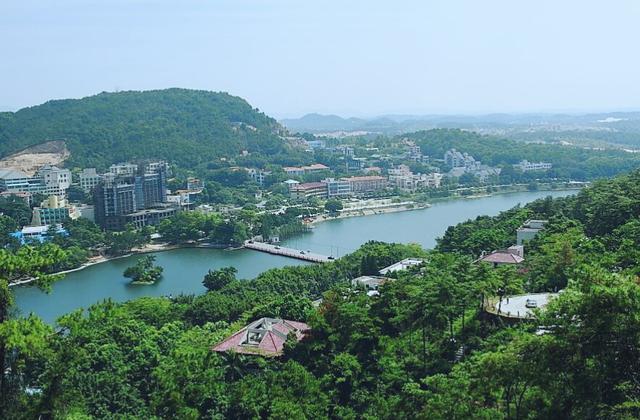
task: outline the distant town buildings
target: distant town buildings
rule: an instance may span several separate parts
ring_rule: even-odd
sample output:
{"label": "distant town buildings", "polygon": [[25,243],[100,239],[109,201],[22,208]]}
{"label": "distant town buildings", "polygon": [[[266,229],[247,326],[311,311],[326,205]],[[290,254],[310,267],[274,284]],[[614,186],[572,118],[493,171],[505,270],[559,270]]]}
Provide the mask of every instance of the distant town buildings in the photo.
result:
{"label": "distant town buildings", "polygon": [[388,170],[389,176],[389,183],[393,186],[404,191],[412,192],[422,188],[439,188],[443,177],[443,175],[439,173],[423,174],[415,174],[405,165],[400,165],[396,168],[390,169]]}
{"label": "distant town buildings", "polygon": [[137,173],[138,169],[138,165],[130,163],[120,163],[111,165],[109,169],[109,173],[116,176],[122,176],[133,175]]}
{"label": "distant town buildings", "polygon": [[137,165],[129,164],[121,164],[110,167],[110,173],[106,174],[94,190],[95,216],[97,223],[105,229],[114,230],[122,230],[126,224],[130,223],[137,227],[156,224],[161,220],[172,215],[177,211],[177,207],[167,204],[166,173],[166,165],[158,164],[146,166],[141,174],[130,170],[138,170]]}
{"label": "distant town buildings", "polygon": [[387,187],[387,178],[380,176],[360,176],[358,177],[351,177],[338,179],[328,178],[318,182],[300,183],[294,180],[288,180],[284,182],[288,187],[291,197],[295,199],[303,199],[315,197],[320,198],[345,197],[354,194],[363,194],[378,191]]}
{"label": "distant town buildings", "polygon": [[328,194],[327,184],[322,182],[311,182],[309,183],[301,183],[291,184],[289,189],[291,197],[294,199],[307,199],[316,197],[319,198],[326,198]]}
{"label": "distant town buildings", "polygon": [[335,150],[342,154],[344,156],[350,158],[355,157],[355,151],[353,147],[341,145],[335,148]]}
{"label": "distant town buildings", "polygon": [[522,160],[517,164],[513,164],[514,168],[521,170],[522,172],[535,171],[546,171],[552,169],[552,164],[545,162],[530,162],[527,160]]}
{"label": "distant town buildings", "polygon": [[480,169],[481,162],[475,160],[475,158],[467,153],[461,153],[455,149],[451,149],[446,151],[444,155],[444,163],[452,168],[464,168],[470,170]]}
{"label": "distant town buildings", "polygon": [[364,193],[368,193],[378,191],[386,188],[387,184],[387,180],[385,177],[376,175],[370,175],[368,176],[357,176],[346,178],[342,178],[342,180],[348,182],[350,185],[351,192],[355,194]]}
{"label": "distant town buildings", "polygon": [[61,224],[70,219],[74,220],[80,217],[80,215],[75,206],[69,204],[65,198],[55,195],[51,195],[41,203],[39,207],[34,207],[32,213],[32,220],[31,224],[34,226],[51,225]]}
{"label": "distant town buildings", "polygon": [[444,163],[452,168],[448,174],[451,177],[459,177],[467,173],[474,175],[478,180],[480,182],[487,182],[490,177],[500,175],[501,169],[482,164],[481,161],[477,160],[472,156],[467,153],[462,153],[453,148],[444,153]]}
{"label": "distant town buildings", "polygon": [[84,168],[80,173],[78,177],[79,183],[80,188],[86,193],[88,193],[100,183],[102,179],[102,175],[98,174],[95,168]]}
{"label": "distant town buildings", "polygon": [[250,178],[255,182],[262,187],[264,186],[266,178],[272,174],[272,172],[270,171],[266,171],[259,169],[252,168],[248,168],[247,171]]}
{"label": "distant town buildings", "polygon": [[23,172],[13,169],[0,169],[0,191],[38,193],[46,195],[64,195],[71,184],[72,179],[70,170],[62,169],[54,166],[46,165],[39,169],[33,177],[29,176]]}
{"label": "distant town buildings", "polygon": [[192,191],[199,191],[203,189],[204,188],[204,184],[201,179],[193,177],[188,177],[187,180],[187,190]]}
{"label": "distant town buildings", "polygon": [[283,167],[284,172],[292,176],[300,176],[306,173],[310,173],[328,170],[331,168],[322,164],[317,163],[310,165],[306,166],[294,167]]}
{"label": "distant town buildings", "polygon": [[55,229],[55,232],[61,235],[68,235],[68,232],[59,225],[45,225],[41,226],[27,226],[23,227],[20,231],[12,233],[11,236],[18,240],[22,245],[35,242],[43,243],[50,239],[49,229]]}
{"label": "distant town buildings", "polygon": [[407,147],[407,151],[406,158],[409,160],[416,162],[423,162],[428,161],[428,156],[422,155],[421,148],[418,144],[417,146],[414,141],[405,138],[404,143]]}
{"label": "distant town buildings", "polygon": [[55,166],[45,165],[36,171],[36,177],[40,178],[44,186],[44,190],[39,192],[45,194],[64,195],[66,191],[70,186],[72,182],[72,178],[71,171],[67,169],[61,169]]}
{"label": "distant town buildings", "polygon": [[328,178],[321,181],[327,185],[327,197],[330,198],[341,197],[345,197],[351,195],[351,185],[348,180],[340,179]]}
{"label": "distant town buildings", "polygon": [[306,143],[309,148],[314,149],[322,149],[326,148],[326,141],[323,139],[318,139],[316,140],[306,140]]}

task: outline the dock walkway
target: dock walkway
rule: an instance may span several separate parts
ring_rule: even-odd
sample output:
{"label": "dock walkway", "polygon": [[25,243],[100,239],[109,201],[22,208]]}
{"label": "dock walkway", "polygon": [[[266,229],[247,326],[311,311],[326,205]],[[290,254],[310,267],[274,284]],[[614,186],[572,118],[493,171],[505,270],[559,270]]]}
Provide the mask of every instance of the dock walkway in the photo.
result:
{"label": "dock walkway", "polygon": [[311,252],[269,244],[263,242],[249,241],[245,241],[244,246],[245,248],[276,255],[307,261],[318,263],[325,263],[333,260],[333,257],[323,255]]}

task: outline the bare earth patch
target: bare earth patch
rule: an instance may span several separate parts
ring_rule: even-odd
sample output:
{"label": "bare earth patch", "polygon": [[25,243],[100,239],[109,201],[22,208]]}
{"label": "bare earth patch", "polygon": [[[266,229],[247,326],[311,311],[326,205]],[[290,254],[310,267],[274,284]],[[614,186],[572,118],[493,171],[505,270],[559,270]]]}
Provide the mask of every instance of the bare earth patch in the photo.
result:
{"label": "bare earth patch", "polygon": [[38,168],[45,165],[59,165],[65,161],[70,155],[70,153],[66,146],[64,141],[60,140],[56,140],[33,146],[11,155],[0,159],[0,169],[10,168],[17,169],[24,172],[30,176],[33,176]]}

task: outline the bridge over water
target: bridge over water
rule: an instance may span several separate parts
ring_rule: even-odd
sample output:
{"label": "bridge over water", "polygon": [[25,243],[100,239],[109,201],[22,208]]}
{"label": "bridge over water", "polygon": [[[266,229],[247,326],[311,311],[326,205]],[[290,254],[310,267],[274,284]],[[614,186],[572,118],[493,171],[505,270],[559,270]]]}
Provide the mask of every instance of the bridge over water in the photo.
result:
{"label": "bridge over water", "polygon": [[334,258],[329,256],[319,254],[307,251],[270,244],[262,242],[250,241],[245,241],[244,246],[245,248],[276,255],[307,261],[318,263],[325,263],[334,260]]}

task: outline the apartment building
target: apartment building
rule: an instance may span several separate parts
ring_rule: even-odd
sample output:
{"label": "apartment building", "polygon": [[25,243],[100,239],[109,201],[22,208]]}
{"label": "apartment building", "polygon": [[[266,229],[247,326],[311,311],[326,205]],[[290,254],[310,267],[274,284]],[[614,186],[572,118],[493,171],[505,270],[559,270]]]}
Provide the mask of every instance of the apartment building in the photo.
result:
{"label": "apartment building", "polygon": [[297,199],[306,199],[314,197],[321,198],[326,198],[328,193],[328,188],[326,183],[322,182],[312,182],[310,183],[305,183],[291,184],[290,189],[290,194],[292,198]]}
{"label": "apartment building", "polygon": [[347,196],[351,194],[351,186],[349,182],[344,180],[337,180],[333,178],[328,178],[321,181],[321,182],[326,184],[327,188],[327,198],[342,197]]}
{"label": "apartment building", "polygon": [[[112,165],[113,171],[105,175],[94,191],[95,212],[96,222],[104,228],[111,230],[122,230],[127,223],[132,223],[137,226],[144,226],[144,223],[155,224],[163,218],[175,213],[165,208],[167,201],[166,176],[166,165],[146,166],[142,174],[130,174],[130,169],[138,165],[128,164],[119,164],[117,169]],[[160,207],[162,211],[146,213],[141,211]],[[118,171],[122,175],[117,175]]]}
{"label": "apartment building", "polygon": [[351,192],[355,194],[361,193],[365,193],[378,191],[386,188],[387,184],[387,179],[382,176],[354,176],[356,177],[342,178],[342,180],[348,182],[350,185]]}
{"label": "apartment building", "polygon": [[75,207],[67,202],[67,200],[56,195],[52,195],[40,203],[40,206],[33,209],[32,216],[32,220],[31,224],[34,226],[60,224],[70,219],[74,220],[80,217],[80,214]]}
{"label": "apartment building", "polygon": [[21,171],[13,169],[0,169],[0,191],[14,192],[26,192],[33,193],[63,195],[71,184],[71,172],[66,169],[62,169],[49,165],[45,165],[37,171],[35,176],[32,177]]}
{"label": "apartment building", "polygon": [[88,193],[99,184],[102,179],[102,175],[98,174],[95,168],[84,168],[78,176],[79,184],[80,188],[86,193]]}
{"label": "apartment building", "polygon": [[523,172],[534,171],[546,171],[552,169],[552,164],[545,162],[530,162],[527,160],[523,160],[516,164],[513,165],[515,169],[519,169]]}

